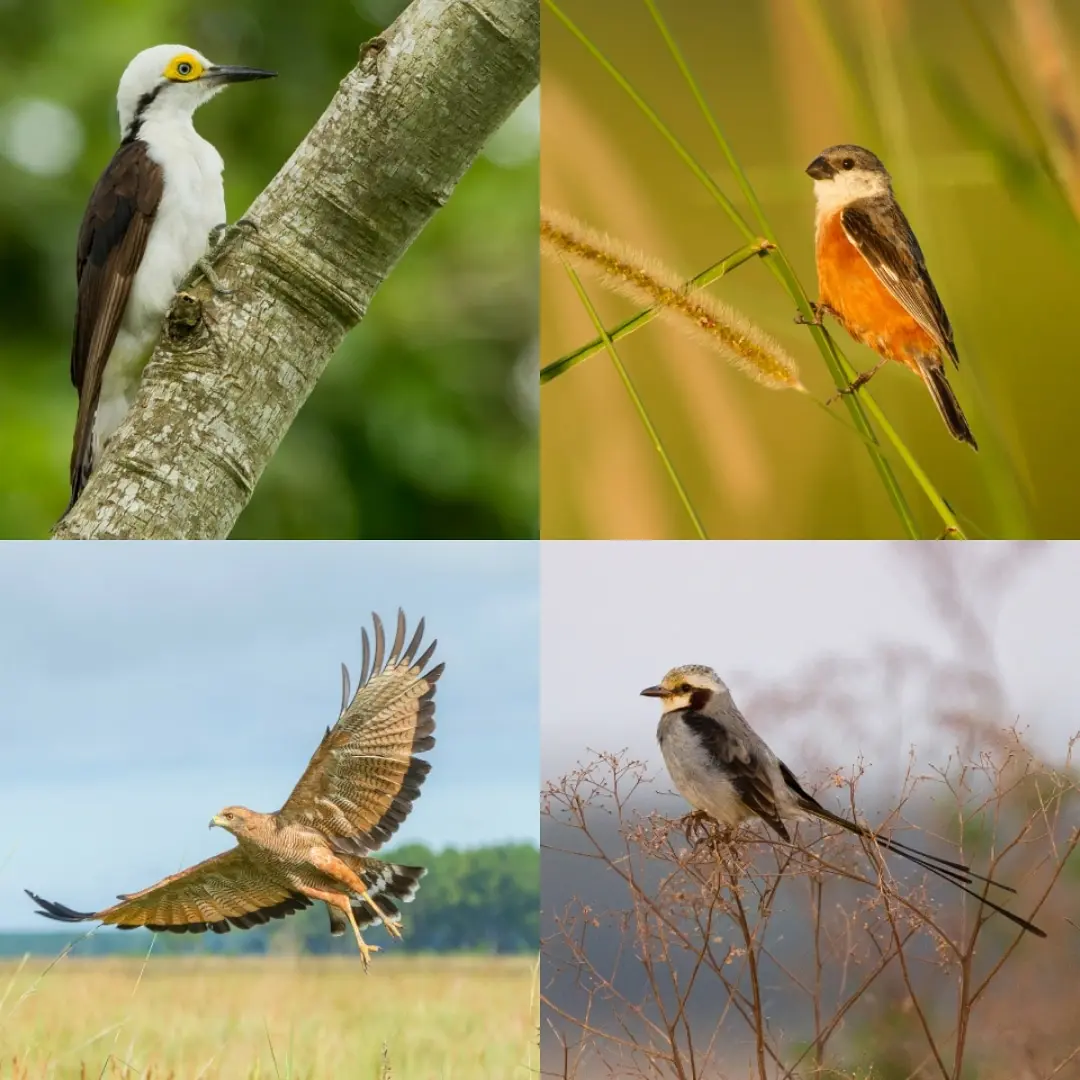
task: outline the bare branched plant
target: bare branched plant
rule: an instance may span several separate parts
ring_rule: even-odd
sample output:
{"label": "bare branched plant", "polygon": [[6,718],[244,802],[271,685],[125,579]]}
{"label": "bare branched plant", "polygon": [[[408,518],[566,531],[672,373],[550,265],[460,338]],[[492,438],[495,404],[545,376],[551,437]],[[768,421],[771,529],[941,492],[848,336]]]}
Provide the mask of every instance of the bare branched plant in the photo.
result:
{"label": "bare branched plant", "polygon": [[[685,839],[681,822],[640,806],[650,780],[645,763],[603,752],[544,791],[545,859],[588,860],[610,878],[602,892],[622,900],[599,907],[581,896],[555,898],[545,886],[544,1069],[549,1076],[675,1077],[684,1080],[724,1077],[962,1077],[972,1061],[988,1057],[986,1033],[974,1047],[975,1020],[981,1010],[993,1014],[1013,996],[1005,985],[1034,968],[1061,967],[1071,928],[1057,921],[1049,944],[1032,940],[975,903],[962,907],[943,887],[931,895],[926,880],[895,876],[874,845],[817,825],[801,825],[793,845],[766,835],[760,827],[712,833],[694,845]],[[1007,859],[1007,878],[1021,885],[1018,903],[1030,917],[1042,911],[1080,837],[1075,825],[1078,792],[1070,755],[1060,771],[1042,767],[1013,732],[1005,752],[952,761],[934,777],[907,772],[900,804],[883,826],[890,831],[902,823],[901,812],[930,786],[953,802],[963,858],[985,857],[988,877]],[[1062,1062],[1080,1054],[1074,1024],[1044,1042],[1027,1075],[1049,1079]],[[855,815],[859,776],[833,777]]]}

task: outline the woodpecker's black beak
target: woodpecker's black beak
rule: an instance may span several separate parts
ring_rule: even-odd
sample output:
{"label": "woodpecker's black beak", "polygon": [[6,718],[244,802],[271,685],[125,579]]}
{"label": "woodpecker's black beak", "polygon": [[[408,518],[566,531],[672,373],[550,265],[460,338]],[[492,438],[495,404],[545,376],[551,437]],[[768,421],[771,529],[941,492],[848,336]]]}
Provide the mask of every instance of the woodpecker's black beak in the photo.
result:
{"label": "woodpecker's black beak", "polygon": [[835,169],[828,163],[824,157],[818,156],[808,165],[805,171],[809,176],[816,180],[825,180],[830,178],[835,175]]}
{"label": "woodpecker's black beak", "polygon": [[240,66],[216,65],[206,69],[202,77],[226,83],[248,81],[277,77],[277,72]]}
{"label": "woodpecker's black beak", "polygon": [[658,698],[667,696],[667,691],[661,686],[655,685],[643,689],[640,693],[641,696],[652,697],[656,697]]}

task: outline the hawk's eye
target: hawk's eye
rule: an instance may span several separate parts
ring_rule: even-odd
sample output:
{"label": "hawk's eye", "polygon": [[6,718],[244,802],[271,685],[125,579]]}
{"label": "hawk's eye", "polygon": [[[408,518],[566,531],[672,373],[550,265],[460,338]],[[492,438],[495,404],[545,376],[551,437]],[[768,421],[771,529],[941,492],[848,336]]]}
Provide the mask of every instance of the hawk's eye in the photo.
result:
{"label": "hawk's eye", "polygon": [[854,166],[854,160],[850,158],[844,158],[841,163],[841,167],[846,171],[851,170]]}
{"label": "hawk's eye", "polygon": [[190,75],[192,71],[192,65],[187,62],[182,62],[177,65],[176,71],[179,75],[184,76]]}

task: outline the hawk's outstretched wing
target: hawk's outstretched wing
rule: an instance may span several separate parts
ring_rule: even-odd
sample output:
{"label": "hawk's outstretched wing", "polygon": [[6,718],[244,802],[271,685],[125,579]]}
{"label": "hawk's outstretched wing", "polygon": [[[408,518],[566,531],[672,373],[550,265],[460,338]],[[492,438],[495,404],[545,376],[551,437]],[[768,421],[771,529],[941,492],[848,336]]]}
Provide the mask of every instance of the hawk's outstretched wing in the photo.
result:
{"label": "hawk's outstretched wing", "polygon": [[443,663],[424,671],[435,650],[435,641],[417,658],[424,631],[423,619],[405,647],[406,619],[399,609],[395,639],[387,656],[382,621],[374,614],[374,658],[369,671],[370,645],[366,631],[362,633],[363,660],[359,686],[333,728],[328,728],[307,769],[277,816],[284,824],[299,823],[319,830],[342,852],[363,856],[385,844],[408,814],[431,765],[416,755],[434,747],[434,694]]}
{"label": "hawk's outstretched wing", "polygon": [[232,926],[244,929],[285,916],[312,905],[311,899],[266,878],[258,866],[249,860],[241,848],[234,848],[166,878],[141,892],[120,896],[120,903],[98,912],[78,912],[25,890],[40,908],[37,914],[62,922],[95,920],[124,929],[143,927],[155,931],[202,933],[209,929],[218,934],[228,932]]}

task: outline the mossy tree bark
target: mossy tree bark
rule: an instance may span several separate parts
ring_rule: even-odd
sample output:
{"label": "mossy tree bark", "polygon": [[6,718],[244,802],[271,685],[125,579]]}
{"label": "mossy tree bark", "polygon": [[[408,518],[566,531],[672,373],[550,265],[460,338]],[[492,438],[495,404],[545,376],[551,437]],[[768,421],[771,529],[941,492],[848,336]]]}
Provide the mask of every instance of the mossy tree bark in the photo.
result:
{"label": "mossy tree bark", "polygon": [[110,443],[80,500],[54,532],[61,539],[224,538],[248,501],[258,479],[345,333],[361,320],[373,294],[420,231],[447,199],[490,135],[535,86],[539,76],[538,0],[415,0],[382,35],[362,47],[358,65],[346,76],[324,115],[244,216],[257,230],[236,229],[214,256],[214,272],[232,292],[221,296],[197,273],[179,293],[130,414]]}

